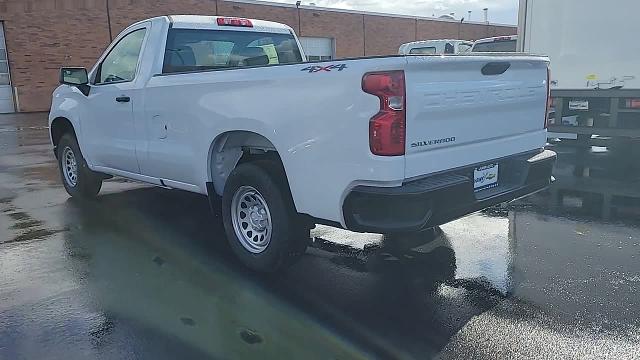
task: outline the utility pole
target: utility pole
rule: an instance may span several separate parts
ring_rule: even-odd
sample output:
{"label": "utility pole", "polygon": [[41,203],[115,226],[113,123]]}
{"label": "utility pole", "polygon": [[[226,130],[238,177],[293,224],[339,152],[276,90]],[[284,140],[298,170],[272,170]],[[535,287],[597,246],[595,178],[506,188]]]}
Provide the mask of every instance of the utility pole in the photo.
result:
{"label": "utility pole", "polygon": [[300,36],[301,34],[301,22],[300,9],[301,1],[296,1],[297,14],[298,18],[298,28],[297,35]]}

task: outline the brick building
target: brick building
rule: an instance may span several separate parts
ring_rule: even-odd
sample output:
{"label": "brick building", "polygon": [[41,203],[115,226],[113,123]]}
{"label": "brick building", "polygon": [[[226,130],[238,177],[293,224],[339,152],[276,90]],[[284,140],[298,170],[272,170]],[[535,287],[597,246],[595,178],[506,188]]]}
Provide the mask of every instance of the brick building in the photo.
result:
{"label": "brick building", "polygon": [[[454,38],[473,40],[484,37],[516,34],[516,27],[481,23],[464,23],[448,20],[352,11],[285,4],[246,0],[0,0],[0,105],[9,106],[20,112],[49,110],[51,92],[57,85],[59,68],[63,65],[91,67],[113,38],[128,25],[141,19],[168,14],[198,14],[234,16],[269,20],[288,24],[298,33],[307,53],[320,59],[395,54],[402,43],[416,40]],[[4,27],[4,40],[1,34]]]}

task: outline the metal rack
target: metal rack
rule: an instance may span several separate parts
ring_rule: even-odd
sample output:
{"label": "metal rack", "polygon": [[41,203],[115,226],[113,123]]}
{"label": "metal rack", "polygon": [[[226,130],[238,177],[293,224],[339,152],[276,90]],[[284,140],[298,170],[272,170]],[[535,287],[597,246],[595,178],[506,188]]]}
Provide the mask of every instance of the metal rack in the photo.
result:
{"label": "metal rack", "polygon": [[[578,134],[578,144],[587,145],[602,145],[592,143],[602,143],[601,139],[592,139],[592,135],[615,138],[640,139],[640,108],[626,108],[622,106],[627,99],[640,99],[640,90],[632,89],[612,89],[608,90],[592,89],[582,90],[552,90],[551,95],[554,100],[554,107],[550,116],[551,122],[548,129],[550,132]],[[576,110],[568,108],[571,100],[585,100],[594,105],[587,110]],[[568,116],[577,116],[578,120],[576,125],[563,124],[562,119]]]}

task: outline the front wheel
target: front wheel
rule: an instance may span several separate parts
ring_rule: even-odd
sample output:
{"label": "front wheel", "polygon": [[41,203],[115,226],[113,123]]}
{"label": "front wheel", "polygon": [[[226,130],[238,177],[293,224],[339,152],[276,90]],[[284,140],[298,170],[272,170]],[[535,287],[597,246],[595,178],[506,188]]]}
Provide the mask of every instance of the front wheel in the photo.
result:
{"label": "front wheel", "polygon": [[62,181],[66,191],[73,197],[85,198],[94,198],[99,192],[102,185],[102,177],[89,169],[79,148],[76,138],[71,134],[66,134],[61,137],[57,147],[57,155]]}
{"label": "front wheel", "polygon": [[309,228],[302,225],[296,212],[289,191],[285,176],[276,162],[270,161],[258,161],[239,165],[229,176],[223,192],[223,220],[226,234],[233,251],[245,265],[254,270],[264,272],[274,272],[289,266],[305,251],[309,236]]}

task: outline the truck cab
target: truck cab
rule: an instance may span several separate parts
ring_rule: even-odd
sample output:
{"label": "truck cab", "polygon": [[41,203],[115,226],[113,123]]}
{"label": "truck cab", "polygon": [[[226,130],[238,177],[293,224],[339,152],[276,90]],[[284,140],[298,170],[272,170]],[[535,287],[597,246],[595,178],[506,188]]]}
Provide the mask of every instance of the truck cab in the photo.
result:
{"label": "truck cab", "polygon": [[442,40],[429,40],[410,42],[401,45],[398,52],[399,55],[411,55],[456,54],[469,52],[474,42],[463,40],[450,40],[444,39]]}

